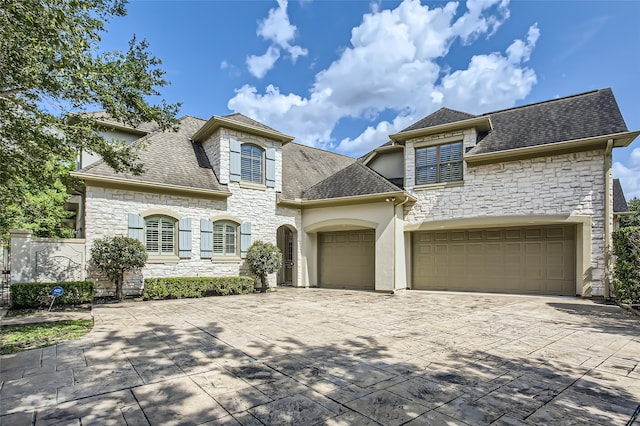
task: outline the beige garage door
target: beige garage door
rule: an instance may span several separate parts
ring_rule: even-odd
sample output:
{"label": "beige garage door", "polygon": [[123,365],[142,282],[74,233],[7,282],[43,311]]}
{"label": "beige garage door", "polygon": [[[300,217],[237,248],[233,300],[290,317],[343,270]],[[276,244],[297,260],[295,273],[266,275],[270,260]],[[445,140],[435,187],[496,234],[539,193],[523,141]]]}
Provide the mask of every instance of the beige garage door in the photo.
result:
{"label": "beige garage door", "polygon": [[375,286],[374,272],[375,244],[374,231],[345,231],[339,232],[320,233],[318,237],[319,243],[319,287],[330,288],[359,289],[373,290]]}
{"label": "beige garage door", "polygon": [[514,228],[435,231],[417,232],[413,234],[413,288],[418,289],[493,292],[558,295],[575,295],[575,226],[534,226]]}

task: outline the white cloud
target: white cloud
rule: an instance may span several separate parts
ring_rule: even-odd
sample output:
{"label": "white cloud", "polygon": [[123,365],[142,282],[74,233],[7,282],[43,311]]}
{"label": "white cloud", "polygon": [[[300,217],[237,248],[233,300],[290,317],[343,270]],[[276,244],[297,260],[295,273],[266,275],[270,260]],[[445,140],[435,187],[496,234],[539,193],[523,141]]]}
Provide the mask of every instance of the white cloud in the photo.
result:
{"label": "white cloud", "polygon": [[613,165],[613,173],[614,177],[619,178],[625,195],[626,199],[630,200],[635,197],[640,198],[640,147],[636,147],[632,151],[629,158],[629,165],[625,165],[621,162],[616,161]]}
{"label": "white cloud", "polygon": [[266,40],[272,43],[265,54],[261,55],[252,55],[247,58],[247,63],[250,73],[259,79],[263,78],[270,69],[272,69],[276,62],[280,57],[281,50],[286,51],[290,56],[294,64],[298,57],[308,55],[308,50],[300,46],[290,44],[295,39],[297,27],[291,24],[287,12],[287,8],[288,4],[287,0],[278,0],[278,7],[270,9],[268,17],[258,23],[257,34]]}
{"label": "white cloud", "polygon": [[246,58],[246,62],[250,73],[257,78],[263,78],[270,69],[272,69],[275,63],[280,57],[280,52],[277,48],[270,46],[265,54],[257,56],[258,55],[252,55]]}
{"label": "white cloud", "polygon": [[[309,95],[283,94],[270,84],[262,94],[253,86],[243,86],[228,103],[229,108],[249,115],[275,128],[295,136],[298,142],[336,150],[348,154],[358,156],[385,142],[388,135],[443,106],[470,112],[480,112],[512,106],[529,93],[536,80],[535,72],[526,66],[540,33],[536,25],[531,26],[524,40],[516,40],[502,52],[473,56],[465,69],[450,70],[439,65],[455,41],[470,42],[483,35],[490,36],[509,17],[508,0],[469,0],[462,14],[458,14],[458,2],[450,2],[440,7],[431,8],[417,0],[405,0],[394,9],[382,9],[374,4],[358,26],[352,29],[350,43],[333,63],[316,74]],[[332,132],[341,118],[350,117],[375,121],[382,111],[396,111],[396,118],[374,125],[370,125],[362,134],[336,142],[332,137]],[[282,35],[273,38],[285,40],[292,34],[283,30]]]}

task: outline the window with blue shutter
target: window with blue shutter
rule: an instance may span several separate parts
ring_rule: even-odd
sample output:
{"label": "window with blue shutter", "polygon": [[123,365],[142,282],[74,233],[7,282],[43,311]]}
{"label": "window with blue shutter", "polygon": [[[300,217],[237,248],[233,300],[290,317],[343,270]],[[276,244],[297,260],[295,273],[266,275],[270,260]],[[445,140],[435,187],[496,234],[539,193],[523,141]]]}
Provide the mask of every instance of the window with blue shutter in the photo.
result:
{"label": "window with blue shutter", "polygon": [[240,142],[234,139],[230,139],[230,182],[240,182],[241,178],[241,146]]}
{"label": "window with blue shutter", "polygon": [[265,154],[266,162],[265,168],[266,174],[266,187],[275,187],[275,149],[270,148],[266,150],[266,156]]}
{"label": "window with blue shutter", "polygon": [[223,256],[238,257],[238,224],[231,221],[223,220],[221,221],[217,221],[213,223],[213,257]]}
{"label": "window with blue shutter", "polygon": [[240,227],[240,250],[241,258],[246,259],[247,251],[251,244],[251,222],[243,222]]}
{"label": "window with blue shutter", "polygon": [[213,224],[209,220],[205,219],[201,219],[200,224],[200,230],[201,234],[200,243],[200,257],[204,259],[209,259],[212,257],[213,239]]}
{"label": "window with blue shutter", "polygon": [[147,251],[150,255],[154,255],[163,256],[176,254],[176,225],[177,221],[173,218],[164,216],[151,216],[145,218],[145,243]]}
{"label": "window with blue shutter", "polygon": [[144,218],[138,214],[132,213],[128,213],[128,237],[136,239],[144,244]]}
{"label": "window with blue shutter", "polygon": [[264,150],[256,145],[246,144],[241,145],[241,181],[262,184],[264,183],[263,178],[263,172]]}
{"label": "window with blue shutter", "polygon": [[179,235],[179,258],[191,258],[192,246],[192,233],[191,218],[184,218],[179,221],[178,225]]}

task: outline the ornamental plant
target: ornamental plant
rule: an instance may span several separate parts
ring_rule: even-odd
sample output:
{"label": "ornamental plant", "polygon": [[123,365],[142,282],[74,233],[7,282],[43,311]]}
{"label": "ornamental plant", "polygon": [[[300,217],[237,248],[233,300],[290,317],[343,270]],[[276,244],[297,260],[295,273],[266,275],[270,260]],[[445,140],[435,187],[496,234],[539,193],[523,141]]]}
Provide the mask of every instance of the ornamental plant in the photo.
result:
{"label": "ornamental plant", "polygon": [[616,262],[614,272],[614,293],[617,300],[622,303],[640,304],[640,226],[621,228],[613,233],[613,253],[616,257]]}
{"label": "ornamental plant", "polygon": [[121,301],[123,297],[123,281],[124,273],[144,267],[148,257],[145,246],[139,240],[124,236],[119,235],[117,236],[110,236],[95,240],[91,249],[91,255],[90,264],[106,276],[116,287],[116,298]]}
{"label": "ornamental plant", "polygon": [[261,291],[262,293],[266,292],[268,288],[267,281],[267,275],[275,272],[282,267],[282,252],[275,246],[273,244],[260,241],[256,241],[248,248],[246,260],[252,274],[259,278],[261,283]]}

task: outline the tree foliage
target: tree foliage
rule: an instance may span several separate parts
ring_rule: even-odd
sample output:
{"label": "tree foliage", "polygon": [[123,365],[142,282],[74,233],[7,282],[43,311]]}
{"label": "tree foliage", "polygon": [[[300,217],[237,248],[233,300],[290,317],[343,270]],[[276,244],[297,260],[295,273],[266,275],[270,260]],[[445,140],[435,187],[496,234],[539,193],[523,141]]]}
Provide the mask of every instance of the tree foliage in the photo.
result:
{"label": "tree foliage", "polygon": [[261,281],[261,292],[266,292],[268,287],[267,282],[267,275],[275,272],[282,267],[282,253],[277,247],[270,243],[260,241],[256,241],[248,248],[246,260],[251,272]]}
{"label": "tree foliage", "polygon": [[617,300],[624,303],[640,303],[640,227],[625,227],[618,230],[613,233],[613,247],[616,258],[614,273],[614,293]]}
{"label": "tree foliage", "polygon": [[164,100],[152,105],[148,100],[159,95],[158,89],[168,84],[160,67],[161,61],[149,53],[147,41],[132,38],[126,51],[102,52],[98,46],[106,25],[111,18],[125,15],[124,0],[0,0],[0,165],[1,204],[19,205],[24,186],[35,192],[43,186],[54,187],[60,176],[56,171],[55,164],[68,165],[73,163],[79,150],[97,153],[115,170],[141,174],[143,170],[137,159],[135,148],[122,141],[113,143],[102,138],[95,118],[81,113],[90,110],[103,110],[117,121],[133,126],[146,122],[154,122],[163,130],[174,127],[178,105],[169,105]]}
{"label": "tree foliage", "polygon": [[111,281],[116,285],[116,298],[120,301],[123,297],[123,283],[124,273],[144,267],[148,257],[145,247],[139,240],[128,237],[119,235],[115,236],[105,237],[94,241],[91,250],[90,265],[94,267],[102,273]]}
{"label": "tree foliage", "polygon": [[634,197],[633,199],[628,202],[628,204],[630,215],[621,216],[620,221],[620,227],[640,226],[640,200],[638,197]]}

